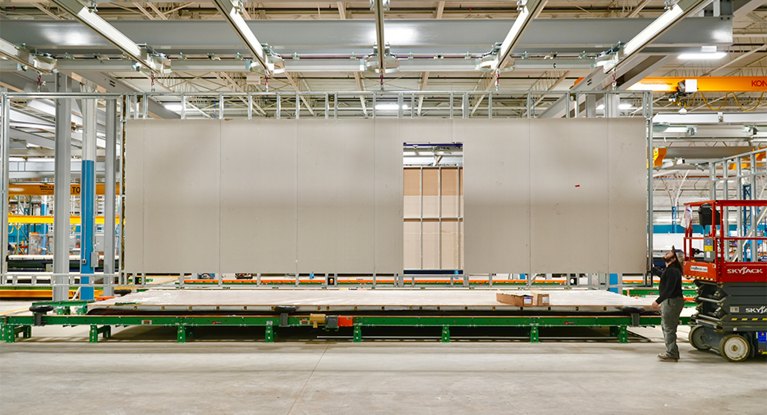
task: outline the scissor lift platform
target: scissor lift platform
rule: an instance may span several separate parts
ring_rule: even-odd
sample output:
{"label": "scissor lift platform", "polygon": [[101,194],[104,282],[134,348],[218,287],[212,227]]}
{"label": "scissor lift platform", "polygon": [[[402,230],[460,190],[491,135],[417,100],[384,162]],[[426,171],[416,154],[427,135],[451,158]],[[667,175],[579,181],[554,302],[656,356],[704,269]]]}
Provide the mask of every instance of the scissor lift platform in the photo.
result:
{"label": "scissor lift platform", "polygon": [[[691,319],[693,324],[689,336],[690,343],[698,350],[714,350],[730,361],[743,361],[760,354],[767,354],[767,262],[759,262],[757,254],[752,258],[746,257],[746,247],[756,253],[759,247],[767,242],[767,237],[758,235],[758,228],[754,225],[748,233],[740,229],[736,235],[732,235],[726,220],[733,211],[739,215],[745,213],[756,215],[760,211],[767,208],[767,200],[735,200],[719,201],[713,200],[686,204],[687,225],[685,236],[685,276],[694,278],[697,289],[697,313]],[[700,224],[707,229],[704,236],[693,236],[692,209],[698,209]],[[692,249],[695,241],[703,242],[703,251]]]}

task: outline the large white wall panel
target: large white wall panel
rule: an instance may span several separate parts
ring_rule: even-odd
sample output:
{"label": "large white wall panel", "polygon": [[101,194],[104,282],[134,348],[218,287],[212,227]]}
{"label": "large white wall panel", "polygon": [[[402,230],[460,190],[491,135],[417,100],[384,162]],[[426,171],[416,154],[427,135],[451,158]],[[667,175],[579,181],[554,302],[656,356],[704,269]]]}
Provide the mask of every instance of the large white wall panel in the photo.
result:
{"label": "large white wall panel", "polygon": [[609,201],[608,194],[609,185],[607,155],[607,121],[603,119],[555,119],[551,120],[537,120],[531,123],[531,187],[532,191],[531,210],[531,265],[534,272],[556,273],[577,272],[608,272]]}
{"label": "large white wall panel", "polygon": [[[646,227],[646,179],[644,122],[640,119],[583,119],[533,120],[455,120],[455,140],[464,141],[465,187],[465,239],[466,271],[470,273],[542,273],[607,272],[627,273],[644,272]],[[523,129],[529,124],[529,132]]]}
{"label": "large white wall panel", "polygon": [[297,122],[293,120],[226,120],[222,122],[221,147],[221,271],[229,273],[237,272],[292,273],[296,271],[297,227],[296,197],[297,193]]}
{"label": "large white wall panel", "polygon": [[401,128],[397,120],[376,119],[374,141],[375,161],[375,230],[374,246],[375,252],[375,273],[380,274],[401,273],[403,266],[403,245],[404,241],[402,221],[403,217],[403,180],[402,141],[400,137]]}
{"label": "large white wall panel", "polygon": [[133,120],[127,124],[125,144],[125,172],[126,178],[123,184],[125,188],[125,216],[124,220],[125,232],[124,238],[125,248],[124,256],[120,259],[124,262],[124,269],[129,272],[138,272],[143,270],[144,258],[143,250],[144,236],[144,203],[143,192],[144,170],[144,146],[146,122]]}
{"label": "large white wall panel", "polygon": [[642,272],[646,269],[647,199],[646,126],[642,119],[610,119],[608,125],[608,164],[610,180],[609,198],[610,203],[609,268],[615,272]]}
{"label": "large white wall panel", "polygon": [[456,120],[455,139],[464,143],[465,256],[466,260],[465,269],[473,273],[529,272],[530,266],[530,122],[526,120]]}
{"label": "large white wall panel", "polygon": [[374,123],[369,120],[331,121],[329,120],[299,120],[298,133],[298,272],[339,273],[372,273],[374,269],[375,197],[375,132]]}
{"label": "large white wall panel", "polygon": [[256,120],[152,121],[130,120],[128,128],[126,193],[128,198],[126,220],[126,270],[130,272],[242,272],[283,273],[303,272],[332,273],[397,273],[402,271],[402,146],[397,122],[366,120]]}
{"label": "large white wall panel", "polygon": [[[219,199],[220,185],[220,122],[189,121],[166,121],[158,123],[150,121],[135,121],[139,123],[145,123],[143,143],[143,179],[141,184],[143,193],[143,271],[155,273],[198,272],[215,272],[219,270],[220,244],[220,212]],[[126,181],[126,188],[139,184],[136,177],[130,176]]]}

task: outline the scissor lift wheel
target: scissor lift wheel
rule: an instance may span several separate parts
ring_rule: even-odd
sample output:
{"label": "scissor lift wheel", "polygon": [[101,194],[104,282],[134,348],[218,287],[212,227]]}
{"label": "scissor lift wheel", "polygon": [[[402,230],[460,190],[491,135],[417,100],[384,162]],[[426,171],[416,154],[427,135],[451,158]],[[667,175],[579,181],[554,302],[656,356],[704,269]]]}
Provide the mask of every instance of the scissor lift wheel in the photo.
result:
{"label": "scissor lift wheel", "polygon": [[720,347],[720,352],[728,361],[737,362],[745,361],[751,354],[751,346],[749,340],[740,335],[736,334],[731,334],[726,336],[721,340]]}
{"label": "scissor lift wheel", "polygon": [[689,335],[689,341],[692,346],[696,349],[701,351],[705,351],[711,348],[705,341],[704,334],[704,328],[701,326],[695,326],[690,329]]}

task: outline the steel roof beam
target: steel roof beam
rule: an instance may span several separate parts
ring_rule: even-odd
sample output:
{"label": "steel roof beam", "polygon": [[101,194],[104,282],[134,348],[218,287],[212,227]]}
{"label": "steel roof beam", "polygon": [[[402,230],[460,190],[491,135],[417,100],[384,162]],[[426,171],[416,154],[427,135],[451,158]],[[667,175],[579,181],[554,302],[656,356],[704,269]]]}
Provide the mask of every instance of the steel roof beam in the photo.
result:
{"label": "steel roof beam", "polygon": [[51,58],[34,54],[24,48],[16,46],[16,45],[4,39],[0,38],[0,55],[12,60],[24,66],[33,68],[45,72],[52,72],[56,67],[56,59]]}
{"label": "steel roof beam", "polygon": [[[461,58],[437,60],[431,59],[421,59],[415,60],[399,59],[399,72],[474,72],[476,68],[474,61]],[[348,59],[304,59],[300,60],[286,60],[284,64],[287,71],[294,72],[362,72],[360,61]],[[81,59],[77,60],[60,60],[58,66],[61,71],[93,72],[131,72],[131,60],[119,59],[102,60],[90,59]],[[233,59],[211,60],[196,60],[189,59],[174,61],[174,70],[178,72],[207,72],[211,71],[242,72],[247,73],[251,71],[242,61]],[[594,67],[594,61],[590,59],[526,59],[515,62],[512,69],[521,70],[574,69],[590,69]],[[14,64],[0,61],[0,71],[14,71],[16,68]]]}
{"label": "steel roof beam", "polygon": [[[297,54],[323,55],[366,56],[375,40],[375,25],[372,20],[346,20],[317,21],[267,21],[249,22],[249,26],[259,39],[271,45],[276,53],[287,55]],[[432,20],[386,21],[387,38],[392,45],[391,52],[396,55],[421,54],[481,54],[490,52],[493,43],[505,37],[513,20]],[[582,52],[598,53],[612,47],[618,42],[626,42],[652,22],[652,18],[630,19],[539,19],[532,21],[519,41],[517,49],[527,51],[531,56],[556,52],[561,56],[568,54],[576,56]],[[233,41],[225,21],[151,20],[130,21],[117,20],[109,22],[136,42],[152,45],[156,51],[172,54],[226,54],[247,53],[247,48]],[[17,44],[24,44],[50,53],[91,54],[110,54],[115,49],[105,40],[76,22],[32,20],[28,21],[0,19],[0,37]],[[646,53],[664,53],[703,44],[722,46],[731,44],[732,20],[718,17],[692,17],[683,20],[658,38],[646,49]]]}

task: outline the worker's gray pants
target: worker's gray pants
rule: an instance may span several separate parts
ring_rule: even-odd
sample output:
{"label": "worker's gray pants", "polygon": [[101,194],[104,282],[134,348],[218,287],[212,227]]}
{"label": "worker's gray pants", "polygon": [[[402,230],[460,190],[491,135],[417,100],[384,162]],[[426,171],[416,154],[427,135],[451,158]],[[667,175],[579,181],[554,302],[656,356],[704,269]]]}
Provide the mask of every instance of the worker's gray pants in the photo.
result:
{"label": "worker's gray pants", "polygon": [[662,327],[666,348],[666,352],[667,356],[678,359],[679,357],[679,350],[676,342],[677,338],[677,328],[679,324],[681,312],[684,306],[684,298],[678,297],[680,298],[671,298],[664,300],[661,304],[661,309]]}

